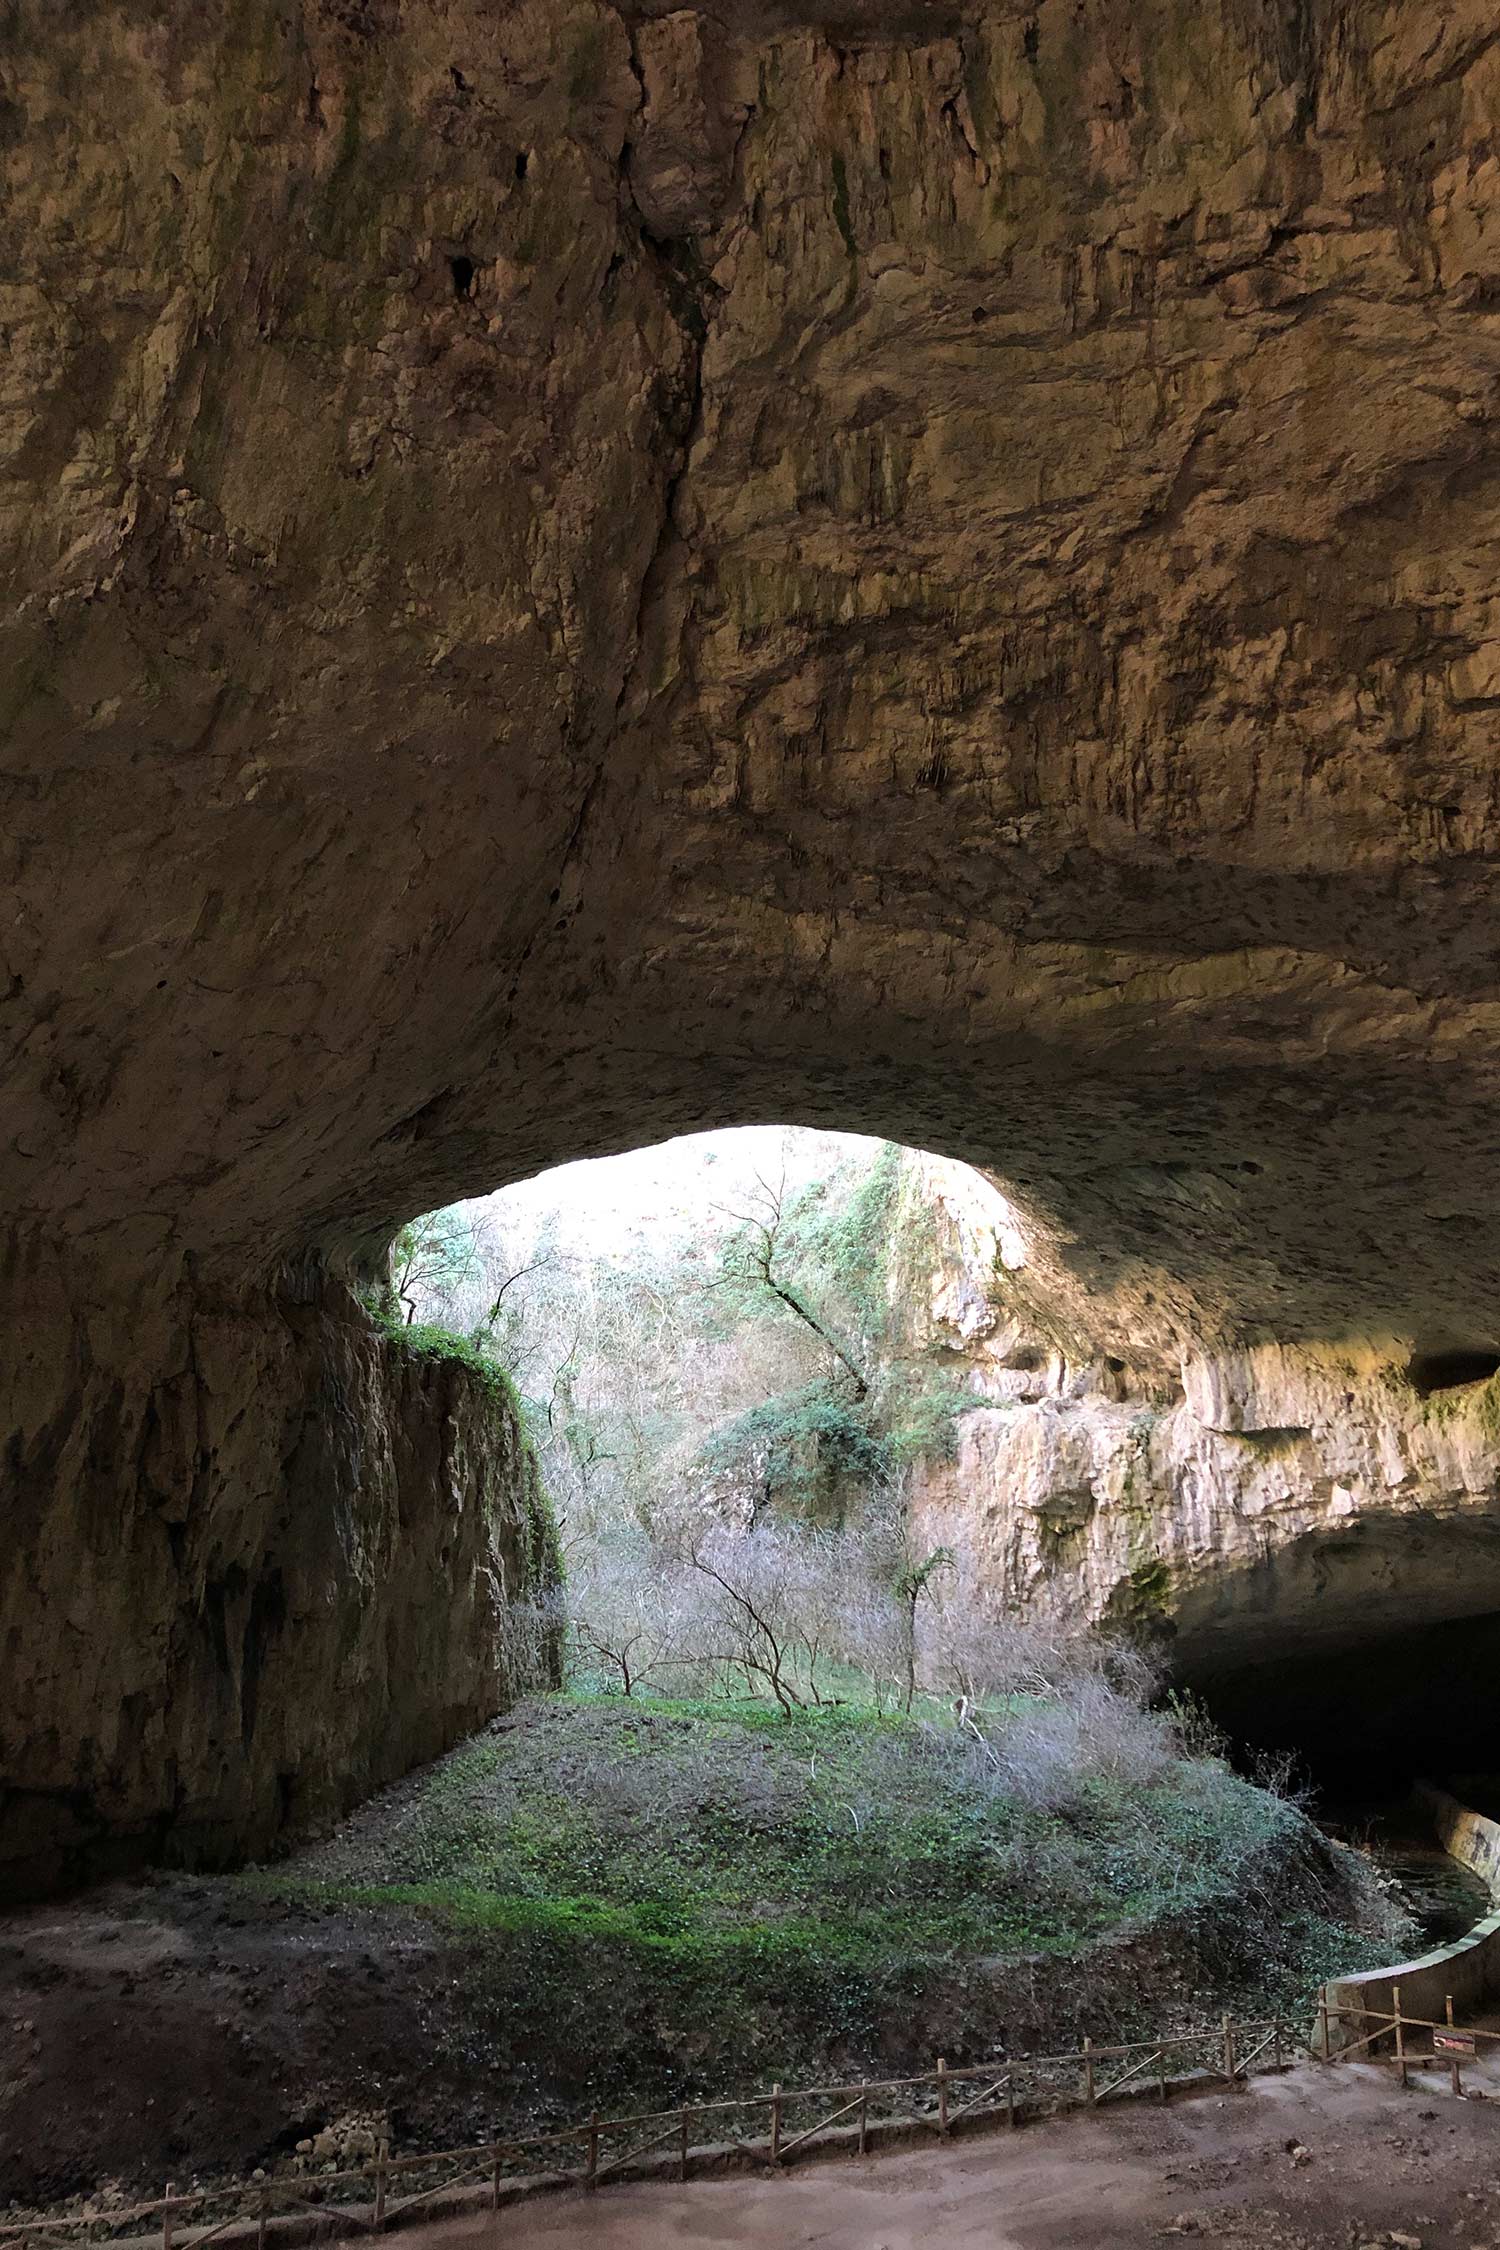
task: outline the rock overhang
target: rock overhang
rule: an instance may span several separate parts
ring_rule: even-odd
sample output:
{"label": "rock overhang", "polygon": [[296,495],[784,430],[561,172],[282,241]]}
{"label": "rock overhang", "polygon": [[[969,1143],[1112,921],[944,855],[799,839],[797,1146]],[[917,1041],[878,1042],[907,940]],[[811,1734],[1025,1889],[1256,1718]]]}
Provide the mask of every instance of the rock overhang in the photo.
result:
{"label": "rock overhang", "polygon": [[[1480,149],[1496,66],[1462,9],[1426,52],[1398,9],[1338,10],[1317,39],[1292,8],[1209,8],[1182,45],[1168,5],[969,9],[943,22],[887,9],[620,15],[583,1],[511,14],[432,6],[360,23],[313,4],[271,11],[260,47],[188,10],[98,14],[99,65],[74,95],[78,32],[23,10],[10,75],[30,132],[11,186],[18,349],[3,557],[12,684],[11,1212],[49,1233],[215,1262],[363,1239],[405,1213],[562,1157],[696,1125],[775,1115],[884,1130],[994,1165],[1086,1249],[1094,1289],[1153,1297],[1163,1332],[1465,1340],[1496,1268],[1496,1213],[1474,1150],[1494,1089],[1491,503],[1500,342],[1484,309],[1494,197]],[[649,124],[716,183],[680,253],[644,227],[629,181]]]}
{"label": "rock overhang", "polygon": [[163,1413],[189,1497],[212,1489],[183,1400],[196,1326],[281,1267],[359,1258],[404,1216],[558,1161],[704,1125],[776,1118],[874,1130],[993,1168],[1034,1230],[1084,1331],[1137,1369],[1383,1341],[1394,1368],[1493,1352],[1500,1216],[1486,1155],[1496,1103],[1495,758],[1500,388],[1500,53],[1485,4],[1334,4],[1087,0],[926,11],[614,11],[594,0],[363,8],[290,0],[246,16],[120,0],[77,18],[22,0],[5,52],[7,389],[0,403],[0,847],[12,1354],[5,1372],[11,1520],[34,1528],[92,1459],[151,1524]]}

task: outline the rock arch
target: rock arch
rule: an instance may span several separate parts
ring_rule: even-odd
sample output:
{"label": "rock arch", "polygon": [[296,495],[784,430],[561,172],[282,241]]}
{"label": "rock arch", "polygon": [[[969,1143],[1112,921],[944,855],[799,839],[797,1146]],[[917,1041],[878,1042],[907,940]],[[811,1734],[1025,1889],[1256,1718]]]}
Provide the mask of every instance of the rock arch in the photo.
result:
{"label": "rock arch", "polygon": [[[1485,0],[1454,5],[1132,0],[756,6],[619,10],[598,0],[279,2],[233,13],[116,0],[76,20],[23,0],[5,58],[8,385],[0,419],[5,1098],[8,1564],[0,1648],[18,1676],[80,1550],[115,1584],[165,1568],[139,1527],[172,1514],[257,1585],[286,1506],[235,1450],[268,1409],[254,1384],[231,1439],[213,1403],[205,1322],[243,1368],[324,1318],[357,1351],[338,1281],[403,1215],[558,1159],[700,1124],[777,1116],[882,1130],[994,1166],[1035,1214],[1094,1327],[1156,1350],[1372,1335],[1430,1353],[1489,1345],[1498,1235],[1482,1148],[1495,1097],[1493,889],[1500,261],[1500,61]],[[119,1825],[172,1822],[185,1785],[164,1714],[210,1569],[200,1555],[161,1627],[122,1749]],[[98,1806],[82,1744],[116,1687],[106,1664],[0,1744],[13,1797]]]}

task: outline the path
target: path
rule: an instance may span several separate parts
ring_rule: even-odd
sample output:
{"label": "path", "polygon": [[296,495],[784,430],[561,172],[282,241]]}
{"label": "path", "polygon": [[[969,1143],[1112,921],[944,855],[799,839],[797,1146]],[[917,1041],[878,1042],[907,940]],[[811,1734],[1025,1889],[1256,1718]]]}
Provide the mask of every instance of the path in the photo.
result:
{"label": "path", "polygon": [[1388,2070],[1352,2062],[1257,2078],[1244,2091],[1177,2096],[1165,2110],[1143,2102],[1096,2116],[1074,2113],[1006,2135],[805,2166],[776,2181],[757,2174],[673,2185],[609,2188],[522,2204],[493,2217],[447,2221],[395,2238],[412,2250],[1136,2250],[1179,2241],[1225,2250],[1356,2250],[1356,2246],[1409,2242],[1428,2250],[1500,2250],[1500,2100],[1461,2100],[1424,2086],[1402,2094]]}

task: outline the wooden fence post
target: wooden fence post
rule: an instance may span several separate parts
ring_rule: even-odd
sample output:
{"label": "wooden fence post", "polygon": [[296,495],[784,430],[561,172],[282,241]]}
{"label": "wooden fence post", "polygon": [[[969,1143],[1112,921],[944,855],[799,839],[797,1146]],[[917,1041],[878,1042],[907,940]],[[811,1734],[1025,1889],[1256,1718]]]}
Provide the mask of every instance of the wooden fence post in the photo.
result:
{"label": "wooden fence post", "polygon": [[[388,2120],[378,2130],[371,2174],[374,2184],[372,2231],[386,2230],[391,2157]],[[1422,2020],[1403,2016],[1400,1985],[1392,1985],[1390,2006],[1396,2062],[1402,2086],[1408,2086],[1411,2057],[1406,2034]],[[162,2250],[175,2250],[176,2206],[189,2208],[204,2200],[190,2192],[180,2197],[173,2182],[168,2180],[160,2206]],[[1241,2083],[1237,2025],[1228,2011],[1221,2014],[1222,2078],[1230,2087]],[[946,2058],[939,2056],[932,2076],[937,2088],[937,2130],[944,2139],[952,2135],[951,2071]],[[585,2128],[587,2153],[583,2182],[592,2189],[600,2179],[600,2131],[614,2129],[594,2110]],[[769,2096],[771,2165],[778,2169],[784,2159],[784,2090],[776,2081]],[[246,2196],[254,2195],[256,2250],[266,2250],[272,2188],[265,2182],[246,2184]],[[1100,2098],[1097,2071],[1099,2052],[1090,2036],[1083,2037],[1080,2054],[1087,2104],[1095,2108]],[[1332,2058],[1331,2009],[1325,1986],[1317,2001],[1318,2024],[1313,2051],[1326,2061]],[[678,2177],[686,2181],[690,2168],[692,2109],[684,2103],[678,2111]],[[858,2153],[864,2157],[869,2152],[869,2081],[860,2081],[856,2104]],[[1283,2068],[1287,2029],[1277,2017],[1253,2051],[1256,2055],[1272,2044],[1276,2069]],[[1159,2099],[1164,2105],[1169,2099],[1168,2038],[1141,2067],[1146,2070],[1155,2059]],[[1021,2108],[1012,2065],[1002,2079],[1008,2124],[1012,2131],[1020,2124]],[[504,2150],[498,2142],[490,2148],[491,2210],[500,2209]],[[1453,2094],[1463,2098],[1462,2053],[1450,2048],[1448,2058]],[[1456,2031],[1454,1998],[1445,1995],[1446,2027]],[[1292,2054],[1299,2052],[1299,2034],[1290,2032]],[[579,2127],[562,2137],[574,2138]],[[1251,2027],[1264,2034],[1265,2025]]]}
{"label": "wooden fence post", "polygon": [[1399,2081],[1403,2088],[1408,2086],[1409,2082],[1404,2036],[1404,2027],[1401,2011],[1400,1988],[1397,1984],[1392,1991],[1393,2022],[1395,2039],[1395,2052]]}
{"label": "wooden fence post", "polygon": [[[1462,2096],[1461,2064],[1457,2055],[1453,2054],[1450,2059],[1451,2088],[1455,2096]],[[1454,2025],[1454,2008],[1452,1996],[1448,1995],[1445,1999],[1445,2012],[1447,2025],[1451,2030]]]}

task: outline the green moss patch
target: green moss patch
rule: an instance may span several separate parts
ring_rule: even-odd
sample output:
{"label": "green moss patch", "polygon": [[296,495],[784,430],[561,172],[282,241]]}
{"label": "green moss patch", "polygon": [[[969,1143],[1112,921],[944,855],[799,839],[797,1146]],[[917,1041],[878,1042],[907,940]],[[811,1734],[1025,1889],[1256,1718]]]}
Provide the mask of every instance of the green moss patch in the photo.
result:
{"label": "green moss patch", "polygon": [[1204,1759],[1179,1759],[1148,1783],[1092,1783],[1066,1813],[1039,1810],[989,1786],[948,1730],[855,1709],[779,1715],[764,1705],[542,1696],[284,1867],[241,1880],[267,1901],[355,1911],[395,1927],[417,1915],[465,1955],[470,2000],[556,2054],[542,2075],[587,2101],[712,2094],[771,2075],[908,2062],[939,2039],[950,2056],[988,2052],[999,2036],[1031,2044],[1087,2028],[1102,2033],[1274,1998],[1304,2006],[1313,1983],[1380,1950],[1361,1935],[1346,1860],[1293,1808]]}

